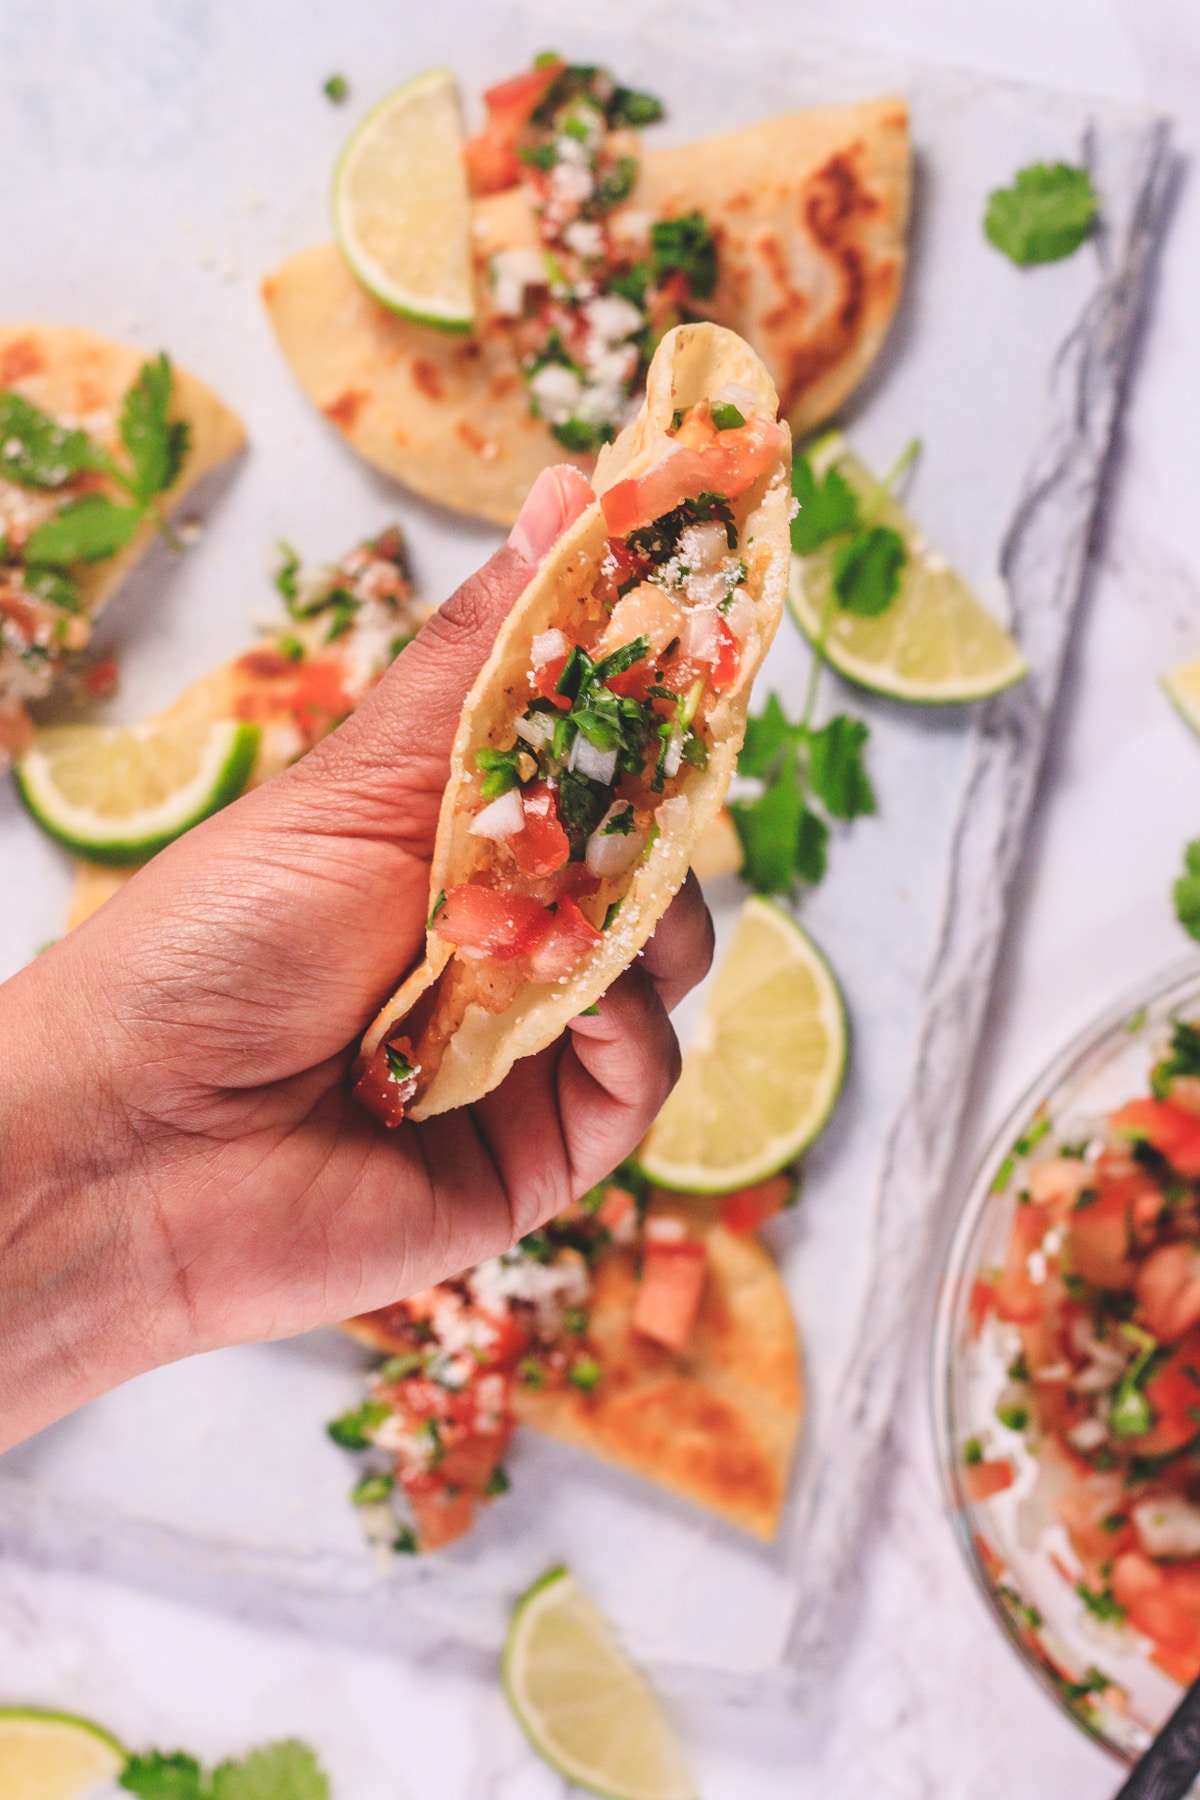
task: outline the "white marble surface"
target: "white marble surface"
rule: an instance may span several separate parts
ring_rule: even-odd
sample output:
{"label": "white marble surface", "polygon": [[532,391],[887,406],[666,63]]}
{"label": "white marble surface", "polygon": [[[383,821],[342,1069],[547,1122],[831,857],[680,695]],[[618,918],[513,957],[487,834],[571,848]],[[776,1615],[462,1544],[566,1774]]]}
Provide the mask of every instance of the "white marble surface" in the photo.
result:
{"label": "white marble surface", "polygon": [[[1200,832],[1200,756],[1154,686],[1155,674],[1200,646],[1200,571],[1191,549],[1200,371],[1200,201],[1184,180],[1127,422],[1092,590],[1081,625],[998,985],[970,1119],[976,1141],[996,1121],[1035,1068],[1113,995],[1181,950],[1167,895],[1184,839]],[[265,1632],[96,1582],[11,1566],[0,1568],[0,1696],[90,1711],[135,1742],[180,1743],[214,1758],[269,1735],[300,1732],[319,1745],[341,1800],[552,1800],[562,1786],[530,1759],[509,1725],[488,1672],[450,1658],[416,1667]],[[921,1340],[883,1483],[858,1607],[848,1623],[844,1656],[817,1716],[779,1728],[745,1713],[682,1718],[705,1800],[783,1795],[826,1800],[996,1800],[1009,1795],[1097,1800],[1118,1785],[1118,1768],[1060,1716],[1023,1671],[975,1595],[942,1516],[927,1429],[925,1349]],[[1184,0],[907,0],[902,9],[878,0],[694,0],[689,12],[803,27],[1064,86],[1150,101],[1175,115],[1185,151],[1200,137],[1200,12]],[[609,0],[613,12],[666,11],[658,3]],[[381,12],[381,30],[394,31],[403,14]],[[60,54],[71,54],[66,7]]]}

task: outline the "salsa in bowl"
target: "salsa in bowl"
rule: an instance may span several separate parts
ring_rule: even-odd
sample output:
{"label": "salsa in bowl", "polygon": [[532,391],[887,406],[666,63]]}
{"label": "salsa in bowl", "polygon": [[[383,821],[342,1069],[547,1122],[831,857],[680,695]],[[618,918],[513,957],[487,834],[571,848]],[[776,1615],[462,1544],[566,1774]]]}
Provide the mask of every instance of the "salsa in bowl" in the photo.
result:
{"label": "salsa in bowl", "polygon": [[1037,1674],[1078,1722],[1126,1761],[1138,1757],[1200,1671],[1200,967],[1192,960],[1110,1014],[1061,1056],[1022,1101],[985,1155],[964,1206],[939,1300],[934,1371],[940,1457],[961,1541],[989,1601]]}

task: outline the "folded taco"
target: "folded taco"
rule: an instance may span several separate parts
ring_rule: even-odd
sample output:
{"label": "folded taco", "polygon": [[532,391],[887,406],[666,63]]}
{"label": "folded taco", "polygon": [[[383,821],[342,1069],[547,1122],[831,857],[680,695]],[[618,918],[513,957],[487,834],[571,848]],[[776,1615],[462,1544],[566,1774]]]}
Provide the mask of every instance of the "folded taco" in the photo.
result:
{"label": "folded taco", "polygon": [[466,702],[453,747],[434,851],[426,954],[364,1037],[355,1092],[389,1126],[468,1104],[495,1088],[517,1059],[540,1051],[601,994],[640,951],[686,874],[696,842],[721,806],[742,742],[750,688],[782,614],[789,564],[790,433],[777,419],[777,393],[759,358],[733,333],[708,323],[672,329],[655,354],[639,416],[599,459],[596,500],[551,550],[508,618]]}
{"label": "folded taco", "polygon": [[390,312],[357,280],[337,244],[302,250],[266,278],[262,293],[281,348],[308,395],[360,454],[430,499],[508,524],[540,469],[568,455],[590,474],[598,447],[615,436],[642,394],[651,348],[673,324],[704,317],[738,331],[761,356],[778,390],[783,415],[798,434],[830,415],[862,377],[883,342],[902,289],[911,177],[907,106],[897,96],[788,114],[681,145],[643,148],[639,130],[663,117],[658,100],[617,83],[606,70],[549,57],[485,93],[487,123],[463,148],[470,188],[476,316],[470,335],[436,329]]}

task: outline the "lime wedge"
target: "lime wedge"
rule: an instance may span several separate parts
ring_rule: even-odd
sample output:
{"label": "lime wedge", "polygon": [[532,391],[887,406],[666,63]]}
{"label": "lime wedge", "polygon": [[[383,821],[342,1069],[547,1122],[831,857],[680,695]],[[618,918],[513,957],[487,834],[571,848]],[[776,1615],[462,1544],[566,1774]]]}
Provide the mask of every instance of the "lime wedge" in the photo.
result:
{"label": "lime wedge", "polygon": [[392,90],[362,120],[344,149],[335,172],[333,191],[334,226],[343,254],[357,278],[382,305],[419,322],[457,331],[470,330],[474,317],[469,195],[462,149],[461,115],[456,81],[448,69],[435,69]]}
{"label": "lime wedge", "polygon": [[834,463],[859,498],[871,508],[871,522],[891,527],[903,536],[909,554],[895,599],[885,612],[875,617],[859,616],[830,603],[834,545],[828,543],[809,556],[792,558],[789,604],[795,619],[811,642],[816,642],[829,607],[826,649],[829,661],[842,675],[868,689],[905,701],[929,704],[959,703],[987,698],[1022,680],[1029,667],[1012,637],[994,618],[946,561],[931,550],[908,513],[888,495],[877,505],[878,483],[838,433],[831,433],[807,451],[818,478]]}
{"label": "lime wedge", "polygon": [[567,1570],[559,1567],[545,1576],[524,1595],[515,1608],[503,1656],[502,1675],[508,1699],[533,1748],[568,1781],[613,1800],[693,1800],[694,1790],[675,1738],[647,1682],[625,1656],[603,1616]]}
{"label": "lime wedge", "polygon": [[1200,656],[1170,671],[1161,677],[1161,683],[1166,693],[1180,715],[1193,731],[1200,735]]}
{"label": "lime wedge", "polygon": [[104,1785],[113,1783],[124,1769],[128,1756],[117,1740],[101,1728],[81,1718],[58,1712],[0,1708],[0,1796],[14,1800],[82,1800]]}
{"label": "lime wedge", "polygon": [[82,725],[44,730],[14,768],[20,794],[35,819],[55,840],[94,863],[119,864],[141,862],[240,794],[254,765],[259,739],[258,726],[240,721],[195,719],[137,725],[131,728]]}
{"label": "lime wedge", "polygon": [[685,1050],[681,1077],[637,1154],[644,1173],[657,1185],[684,1192],[725,1192],[754,1184],[784,1167],[819,1134],[838,1096],[844,1072],[847,1037],[843,1004],[830,968],[805,932],[777,906],[755,897],[744,904],[732,941],[716,973],[695,1035]]}

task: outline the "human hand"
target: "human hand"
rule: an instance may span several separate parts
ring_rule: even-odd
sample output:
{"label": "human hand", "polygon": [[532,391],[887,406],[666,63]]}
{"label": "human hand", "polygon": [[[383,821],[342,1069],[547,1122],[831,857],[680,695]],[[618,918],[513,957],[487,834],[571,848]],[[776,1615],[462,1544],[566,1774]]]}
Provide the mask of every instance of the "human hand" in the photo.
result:
{"label": "human hand", "polygon": [[678,1076],[678,1049],[666,1013],[707,969],[712,924],[691,877],[640,960],[558,1044],[517,1064],[501,1086],[471,1108],[385,1133],[350,1097],[347,1076],[359,1034],[423,949],[430,860],[451,743],[464,700],[502,621],[543,554],[592,497],[582,477],[566,466],[540,477],[506,545],[444,605],[352,718],[292,769],[194,830],[153,861],[86,924],[0,989],[0,1044],[7,1094],[0,1122],[0,1315],[7,1317],[0,1383],[0,1448],[126,1377],[164,1361],[231,1342],[286,1336],[382,1305],[495,1254],[601,1178],[636,1145]]}

